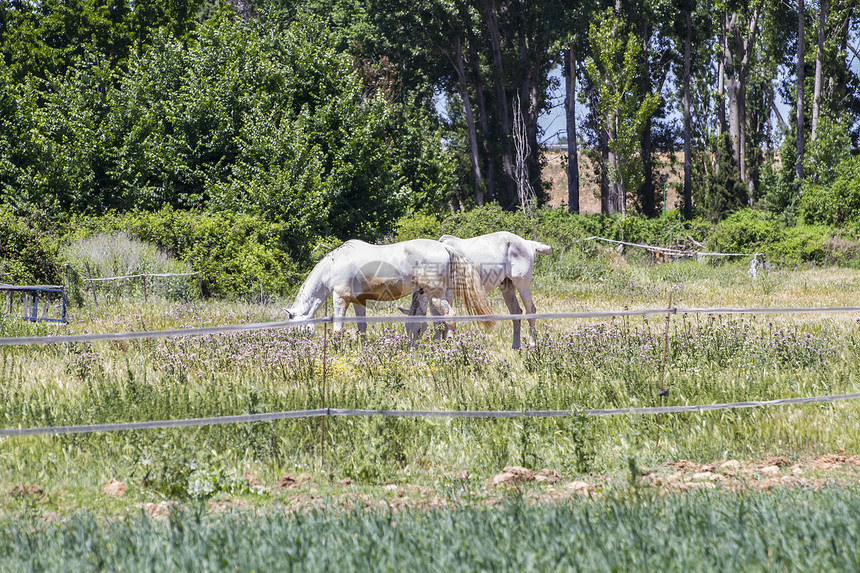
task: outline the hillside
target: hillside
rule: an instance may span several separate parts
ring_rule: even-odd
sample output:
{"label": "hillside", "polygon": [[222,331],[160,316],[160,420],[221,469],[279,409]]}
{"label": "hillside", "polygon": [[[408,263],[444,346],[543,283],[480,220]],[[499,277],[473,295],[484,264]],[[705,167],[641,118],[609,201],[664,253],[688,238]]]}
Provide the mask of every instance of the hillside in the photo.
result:
{"label": "hillside", "polygon": [[[568,194],[567,185],[567,176],[563,162],[566,158],[566,152],[547,150],[544,155],[546,161],[543,172],[543,179],[551,184],[549,206],[556,207],[566,206]],[[586,214],[600,214],[600,207],[599,188],[592,161],[581,152],[579,156],[580,174],[580,212]],[[681,184],[683,154],[679,153],[672,157],[665,155],[658,158],[663,165],[659,172],[666,174],[667,178],[666,192],[667,196],[667,208],[672,209],[676,208],[678,201],[678,193],[676,189]]]}

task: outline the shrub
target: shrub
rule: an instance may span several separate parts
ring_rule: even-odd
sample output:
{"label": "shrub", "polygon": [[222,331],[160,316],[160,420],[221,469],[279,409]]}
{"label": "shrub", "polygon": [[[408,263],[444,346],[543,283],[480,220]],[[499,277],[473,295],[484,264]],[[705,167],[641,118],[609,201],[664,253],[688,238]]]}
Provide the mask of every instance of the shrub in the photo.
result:
{"label": "shrub", "polygon": [[842,162],[837,166],[834,181],[830,184],[824,184],[818,185],[812,184],[804,186],[798,210],[803,221],[807,223],[840,226],[860,220],[860,156]]}
{"label": "shrub", "polygon": [[37,230],[25,220],[14,215],[9,210],[0,207],[0,282],[19,284],[60,284],[62,280],[61,264],[59,259],[56,241]]}
{"label": "shrub", "polygon": [[749,208],[745,208],[732,214],[718,224],[708,242],[708,247],[714,251],[737,253],[746,253],[769,250],[772,244],[781,240],[782,230],[774,217],[770,214]]}
{"label": "shrub", "polygon": [[203,295],[233,298],[259,292],[261,287],[269,294],[285,295],[297,277],[297,260],[309,260],[312,237],[298,237],[290,233],[287,225],[268,222],[254,216],[229,213],[202,213],[190,211],[177,211],[167,207],[157,212],[135,212],[120,216],[113,215],[100,218],[77,219],[73,225],[71,237],[80,238],[113,231],[126,231],[133,237],[156,246],[202,274],[200,285]]}
{"label": "shrub", "polygon": [[395,226],[395,241],[402,241],[423,238],[427,238],[435,240],[441,236],[441,225],[438,219],[434,216],[418,214],[404,217],[398,220]]}
{"label": "shrub", "polygon": [[804,262],[819,262],[828,261],[843,262],[855,258],[860,246],[856,241],[844,237],[835,238],[833,228],[823,225],[800,225],[784,227],[779,223],[776,215],[747,208],[733,214],[719,224],[708,242],[709,249],[725,252],[744,253],[762,252],[770,262],[785,264]]}
{"label": "shrub", "polygon": [[556,248],[565,248],[579,242],[585,237],[598,236],[610,239],[661,245],[675,244],[679,241],[692,238],[699,242],[704,241],[711,231],[711,225],[705,221],[682,221],[676,217],[653,219],[637,216],[614,216],[571,214],[561,209],[543,208],[530,216],[519,212],[506,212],[496,205],[490,205],[450,216],[442,224],[442,232],[465,238],[502,230],[510,231],[527,238],[541,240]]}

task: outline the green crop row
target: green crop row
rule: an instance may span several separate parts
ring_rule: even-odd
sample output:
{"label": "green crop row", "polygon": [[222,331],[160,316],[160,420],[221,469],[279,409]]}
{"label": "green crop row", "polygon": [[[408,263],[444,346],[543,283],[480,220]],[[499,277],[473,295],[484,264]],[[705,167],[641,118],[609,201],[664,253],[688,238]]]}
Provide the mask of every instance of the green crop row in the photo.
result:
{"label": "green crop row", "polygon": [[533,506],[514,497],[496,508],[465,507],[433,511],[329,510],[292,513],[283,512],[208,514],[193,510],[176,510],[162,522],[141,517],[104,521],[84,513],[60,523],[8,522],[0,524],[0,568],[6,571],[43,570],[181,570],[210,571],[235,570],[350,571],[620,571],[631,570],[690,571],[856,570],[860,564],[860,491],[833,487],[822,491],[792,490],[768,493],[669,495],[664,497],[611,495],[606,498]]}

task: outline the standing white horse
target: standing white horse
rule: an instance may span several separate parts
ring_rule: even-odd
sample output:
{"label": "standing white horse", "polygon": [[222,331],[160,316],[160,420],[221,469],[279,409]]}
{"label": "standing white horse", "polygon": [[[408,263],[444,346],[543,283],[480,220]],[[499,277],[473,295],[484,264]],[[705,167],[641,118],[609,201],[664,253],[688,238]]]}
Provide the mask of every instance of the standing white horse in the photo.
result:
{"label": "standing white horse", "polygon": [[[291,308],[285,309],[291,320],[311,318],[329,296],[333,297],[335,318],[344,318],[349,303],[353,304],[356,316],[366,317],[366,300],[396,300],[420,290],[429,297],[429,302],[447,316],[455,315],[452,304],[454,298],[461,299],[470,315],[483,315],[492,313],[482,286],[481,277],[465,256],[454,247],[424,238],[386,245],[374,245],[352,239],[326,255],[313,269],[301,287]],[[363,335],[366,331],[366,322],[358,322],[358,329]],[[339,334],[343,327],[343,322],[335,322],[334,331]]]}
{"label": "standing white horse", "polygon": [[[501,290],[505,303],[511,314],[519,314],[523,312],[515,296],[518,291],[528,314],[534,314],[536,310],[531,294],[531,283],[537,254],[550,254],[551,247],[540,242],[524,239],[510,232],[502,231],[463,240],[450,235],[443,235],[439,240],[442,244],[454,247],[465,254],[479,272],[485,294],[491,292],[497,288]],[[433,301],[422,297],[421,293],[415,292],[409,311],[402,311],[412,315],[425,315],[428,305],[433,312]],[[520,348],[521,320],[513,320],[513,349]],[[426,328],[426,324],[414,324],[407,324],[407,330],[413,339],[419,337]],[[530,342],[535,345],[536,328],[534,319],[528,319]]]}

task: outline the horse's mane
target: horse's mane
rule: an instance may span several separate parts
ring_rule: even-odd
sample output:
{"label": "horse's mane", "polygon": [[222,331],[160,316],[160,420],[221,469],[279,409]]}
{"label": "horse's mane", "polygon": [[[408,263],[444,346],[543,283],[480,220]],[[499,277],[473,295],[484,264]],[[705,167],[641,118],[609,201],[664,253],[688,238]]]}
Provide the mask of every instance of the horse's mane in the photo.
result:
{"label": "horse's mane", "polygon": [[335,249],[324,256],[313,268],[308,275],[297,293],[293,308],[297,308],[308,301],[319,284],[323,282],[323,278],[327,275],[334,261],[333,254],[340,249]]}

